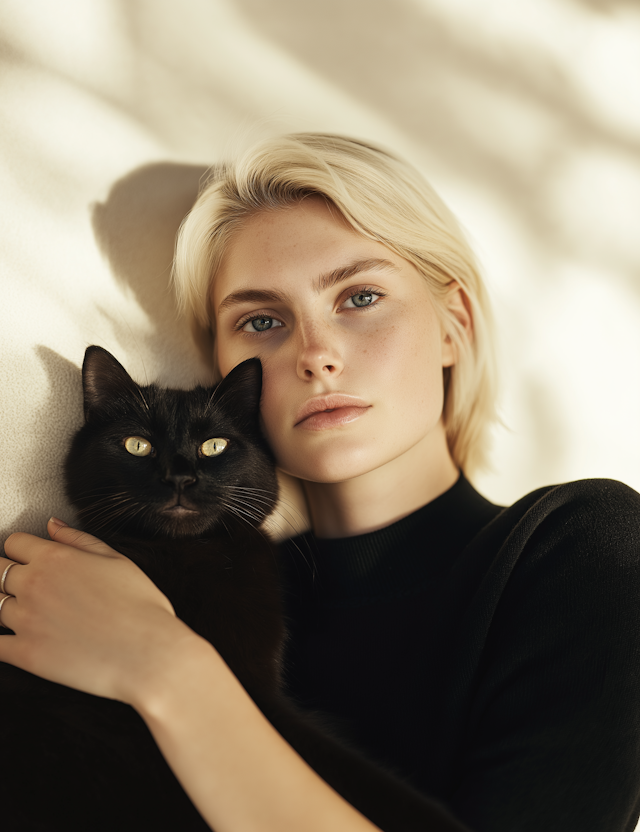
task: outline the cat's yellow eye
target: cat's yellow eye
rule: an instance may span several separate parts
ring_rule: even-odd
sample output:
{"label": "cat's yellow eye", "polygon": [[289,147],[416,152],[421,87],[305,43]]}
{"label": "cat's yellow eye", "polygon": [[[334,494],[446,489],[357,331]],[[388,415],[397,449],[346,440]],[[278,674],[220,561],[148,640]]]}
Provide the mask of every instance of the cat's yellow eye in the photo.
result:
{"label": "cat's yellow eye", "polygon": [[142,437],[136,436],[132,436],[125,439],[124,444],[125,449],[132,455],[141,457],[151,455],[153,448],[150,442]]}
{"label": "cat's yellow eye", "polygon": [[213,438],[204,442],[200,447],[200,453],[204,456],[211,457],[220,455],[226,448],[228,444],[227,440],[223,438]]}

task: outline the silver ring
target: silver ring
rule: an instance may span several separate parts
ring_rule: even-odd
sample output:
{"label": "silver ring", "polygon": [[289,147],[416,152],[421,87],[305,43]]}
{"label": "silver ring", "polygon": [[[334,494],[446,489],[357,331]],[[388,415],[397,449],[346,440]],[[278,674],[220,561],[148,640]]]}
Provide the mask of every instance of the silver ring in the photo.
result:
{"label": "silver ring", "polygon": [[5,602],[10,598],[12,598],[16,596],[9,595],[5,595],[0,601],[0,626],[1,626],[6,629],[11,629],[5,626],[2,622],[1,617],[2,608]]}
{"label": "silver ring", "polygon": [[[0,579],[0,593],[6,593],[5,587],[5,583],[6,577],[11,567],[17,564],[17,562],[10,561],[4,570]],[[1,610],[1,605],[0,608]]]}

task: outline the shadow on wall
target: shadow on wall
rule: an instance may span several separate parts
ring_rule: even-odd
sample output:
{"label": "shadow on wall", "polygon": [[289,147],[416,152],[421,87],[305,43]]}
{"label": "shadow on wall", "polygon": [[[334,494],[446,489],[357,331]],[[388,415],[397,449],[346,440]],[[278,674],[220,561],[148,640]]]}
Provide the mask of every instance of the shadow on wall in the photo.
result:
{"label": "shadow on wall", "polygon": [[[153,353],[169,356],[173,348],[177,352],[184,348],[184,329],[177,315],[170,281],[176,234],[183,219],[195,202],[202,182],[208,170],[207,166],[170,163],[153,163],[133,170],[113,185],[104,203],[97,203],[92,206],[92,225],[99,248],[110,264],[116,282],[131,292],[154,325],[154,332],[149,346]],[[210,345],[203,342],[202,333],[193,333],[205,364],[209,363]]]}

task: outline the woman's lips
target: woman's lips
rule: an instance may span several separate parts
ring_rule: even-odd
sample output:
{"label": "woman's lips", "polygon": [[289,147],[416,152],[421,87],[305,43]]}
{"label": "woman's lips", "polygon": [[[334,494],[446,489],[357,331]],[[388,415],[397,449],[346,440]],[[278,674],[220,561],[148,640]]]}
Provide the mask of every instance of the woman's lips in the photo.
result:
{"label": "woman's lips", "polygon": [[346,424],[357,419],[367,411],[370,406],[360,399],[356,397],[339,394],[331,395],[308,400],[302,407],[297,415],[295,425],[308,430],[321,430]]}
{"label": "woman's lips", "polygon": [[315,413],[308,417],[297,425],[308,430],[321,430],[349,423],[360,417],[369,407],[352,407],[344,407]]}

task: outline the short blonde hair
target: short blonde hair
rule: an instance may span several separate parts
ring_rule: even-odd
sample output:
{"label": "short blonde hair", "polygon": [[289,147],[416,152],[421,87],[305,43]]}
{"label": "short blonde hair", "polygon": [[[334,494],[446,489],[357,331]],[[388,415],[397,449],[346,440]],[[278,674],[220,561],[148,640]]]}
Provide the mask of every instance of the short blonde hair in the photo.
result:
{"label": "short blonde hair", "polygon": [[[232,236],[246,219],[257,212],[288,207],[311,195],[320,196],[334,206],[356,232],[383,244],[415,266],[427,282],[440,320],[456,347],[456,363],[445,371],[445,402],[443,416],[448,444],[454,462],[468,474],[485,464],[490,424],[495,420],[495,367],[492,337],[492,318],[488,298],[474,255],[455,217],[421,175],[412,167],[379,147],[337,135],[302,133],[265,140],[242,154],[235,163],[215,167],[193,208],[183,222],[178,236],[173,277],[180,307],[191,319],[192,329],[213,346],[216,338],[210,300],[210,288]],[[447,304],[447,295],[455,288],[454,281],[464,291],[473,322],[472,339]]]}

